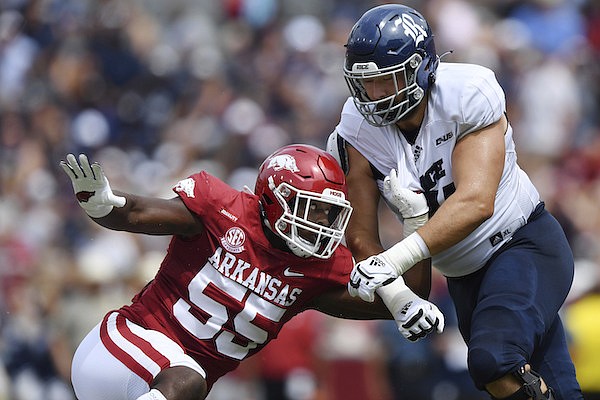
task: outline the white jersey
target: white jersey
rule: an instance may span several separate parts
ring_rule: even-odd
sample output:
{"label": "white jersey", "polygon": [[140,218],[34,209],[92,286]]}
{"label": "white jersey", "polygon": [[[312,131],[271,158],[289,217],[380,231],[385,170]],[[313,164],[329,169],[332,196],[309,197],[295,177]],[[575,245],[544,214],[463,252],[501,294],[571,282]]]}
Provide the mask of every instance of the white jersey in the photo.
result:
{"label": "white jersey", "polygon": [[[491,70],[477,65],[450,63],[440,63],[436,76],[436,81],[430,91],[424,120],[413,145],[409,143],[396,126],[376,127],[369,125],[356,108],[351,97],[346,101],[336,131],[365,157],[382,174],[376,178],[381,192],[383,184],[382,179],[392,168],[396,168],[404,187],[424,191],[431,211],[434,212],[455,190],[452,169],[452,154],[457,141],[467,134],[483,128],[499,120],[505,111],[505,100],[503,91]],[[518,165],[510,124],[505,134],[505,164],[495,201],[494,215],[463,240],[432,258],[433,265],[446,276],[453,277],[466,275],[480,269],[501,245],[510,239],[515,231],[523,225],[540,200],[538,191]]]}

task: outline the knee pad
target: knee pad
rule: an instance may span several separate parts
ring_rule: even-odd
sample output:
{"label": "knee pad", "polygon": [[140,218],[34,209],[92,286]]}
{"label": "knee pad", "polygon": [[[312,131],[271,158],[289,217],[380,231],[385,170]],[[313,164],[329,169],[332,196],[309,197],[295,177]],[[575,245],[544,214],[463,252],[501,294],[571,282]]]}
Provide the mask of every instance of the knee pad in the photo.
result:
{"label": "knee pad", "polygon": [[535,400],[555,400],[552,389],[549,387],[546,393],[542,393],[541,384],[541,378],[539,374],[532,370],[526,371],[524,365],[512,374],[524,384],[522,386],[518,391],[507,397],[499,399],[492,396],[492,400],[526,400],[530,399]]}
{"label": "knee pad", "polygon": [[500,370],[499,362],[492,352],[489,351],[484,348],[471,348],[468,354],[468,368],[472,379],[477,388],[481,390],[485,390],[485,385],[499,378],[503,375],[499,370]]}

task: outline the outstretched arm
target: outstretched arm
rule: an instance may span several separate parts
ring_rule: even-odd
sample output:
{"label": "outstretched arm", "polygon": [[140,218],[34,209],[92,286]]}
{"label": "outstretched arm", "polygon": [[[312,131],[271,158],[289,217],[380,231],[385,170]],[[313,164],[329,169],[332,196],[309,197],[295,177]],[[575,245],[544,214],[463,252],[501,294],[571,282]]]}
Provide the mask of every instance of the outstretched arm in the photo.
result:
{"label": "outstretched arm", "polygon": [[[384,250],[381,244],[379,235],[378,212],[380,197],[379,190],[368,160],[355,149],[347,143],[346,148],[348,156],[349,170],[347,174],[347,179],[349,194],[349,199],[354,209],[350,222],[346,231],[347,244],[356,260],[361,261],[375,254],[379,254]],[[431,287],[431,262],[429,258],[418,263],[403,275],[407,284],[415,293],[424,298],[428,298]]]}
{"label": "outstretched arm", "polygon": [[99,224],[109,229],[156,235],[177,235],[189,237],[194,236],[203,232],[205,228],[199,218],[188,209],[179,197],[165,199],[146,197],[120,192],[115,192],[128,200],[123,208],[116,208],[106,216],[95,220]]}
{"label": "outstretched arm", "polygon": [[390,311],[379,297],[375,297],[375,301],[371,303],[366,302],[357,297],[352,297],[348,292],[344,286],[339,289],[327,292],[317,297],[307,305],[307,309],[314,309],[321,312],[335,317],[347,319],[369,320],[376,319],[394,319]]}
{"label": "outstretched arm", "polygon": [[[348,319],[395,319],[399,332],[407,339],[411,341],[419,340],[434,331],[441,333],[444,328],[444,316],[434,304],[419,297],[406,286],[403,279],[400,277],[389,284],[378,289],[377,293],[383,297],[375,296],[374,302],[370,303],[361,300],[357,297],[351,297],[346,290],[341,289],[324,294],[313,300],[308,307],[336,317]],[[385,298],[385,302],[381,298]]]}
{"label": "outstretched arm", "polygon": [[168,199],[145,197],[118,191],[113,192],[107,179],[100,165],[96,163],[90,164],[86,155],[81,154],[77,160],[74,155],[68,154],[66,161],[61,161],[61,166],[72,182],[74,192],[79,204],[94,221],[101,225],[110,229],[149,234],[193,236],[203,232],[204,228],[197,216],[190,211],[179,197]]}
{"label": "outstretched arm", "polygon": [[372,255],[383,251],[379,236],[378,209],[380,198],[379,190],[368,160],[364,157],[355,149],[347,143],[346,147],[348,158],[349,169],[347,175],[348,197],[354,209],[354,211],[346,231],[346,238],[348,246],[352,252],[353,256],[357,261],[361,261]]}

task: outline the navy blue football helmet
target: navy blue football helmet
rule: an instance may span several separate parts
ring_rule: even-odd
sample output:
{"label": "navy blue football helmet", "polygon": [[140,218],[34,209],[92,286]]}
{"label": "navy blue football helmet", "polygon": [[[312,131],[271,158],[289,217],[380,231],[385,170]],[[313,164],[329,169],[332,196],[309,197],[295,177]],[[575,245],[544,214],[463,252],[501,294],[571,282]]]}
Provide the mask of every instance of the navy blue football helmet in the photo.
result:
{"label": "navy blue football helmet", "polygon": [[[405,116],[421,102],[430,86],[435,80],[435,74],[439,61],[436,51],[432,32],[427,22],[421,14],[409,7],[396,4],[387,4],[370,9],[359,19],[352,29],[347,42],[344,70],[344,75],[357,108],[369,123],[375,126],[385,126],[393,124]],[[386,76],[392,78],[396,88],[396,93],[381,99],[370,99],[362,81]]]}

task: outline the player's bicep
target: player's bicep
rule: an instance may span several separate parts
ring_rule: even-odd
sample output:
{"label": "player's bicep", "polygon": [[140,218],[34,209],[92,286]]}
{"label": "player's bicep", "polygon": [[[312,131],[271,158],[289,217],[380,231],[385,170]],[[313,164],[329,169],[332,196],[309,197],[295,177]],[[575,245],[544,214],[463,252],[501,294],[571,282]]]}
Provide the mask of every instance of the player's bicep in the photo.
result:
{"label": "player's bicep", "polygon": [[469,134],[459,140],[456,145],[452,155],[453,173],[456,189],[455,195],[492,207],[504,167],[505,149],[504,136],[507,126],[507,119],[503,116],[499,121],[478,131]]}

